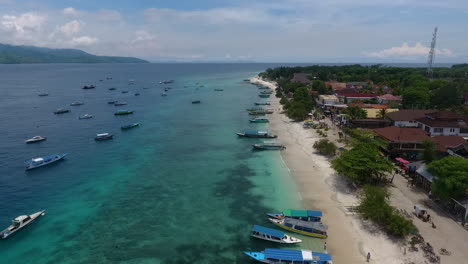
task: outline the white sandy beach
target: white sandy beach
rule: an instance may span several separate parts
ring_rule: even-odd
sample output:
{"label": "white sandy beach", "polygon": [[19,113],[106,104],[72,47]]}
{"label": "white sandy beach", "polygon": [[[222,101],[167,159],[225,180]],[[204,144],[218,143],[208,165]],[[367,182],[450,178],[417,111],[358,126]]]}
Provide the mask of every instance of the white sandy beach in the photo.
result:
{"label": "white sandy beach", "polygon": [[[423,256],[421,251],[417,252],[409,252],[401,242],[393,240],[369,223],[365,223],[355,214],[346,209],[350,206],[357,206],[356,196],[343,178],[335,174],[328,159],[320,155],[314,153],[312,145],[321,138],[313,129],[306,130],[302,128],[302,123],[293,122],[278,110],[282,108],[277,97],[272,96],[270,100],[272,109],[275,109],[275,113],[269,116],[270,122],[270,128],[273,133],[278,135],[278,139],[286,145],[287,149],[282,151],[282,155],[297,185],[306,208],[324,211],[324,223],[329,226],[329,236],[327,240],[328,252],[333,256],[333,262],[339,264],[366,263],[366,253],[371,252],[371,263],[406,264],[412,263],[416,264],[430,263]],[[455,230],[450,231],[459,238],[453,243],[444,247],[450,250],[457,250],[468,242],[463,243],[464,235],[468,240],[468,233],[449,219],[438,218],[439,223],[446,228],[450,227]],[[437,240],[438,235],[432,230],[420,227],[419,219],[414,219],[415,223],[422,234],[431,244],[435,243],[434,248],[438,251],[442,246]],[[392,203],[398,202],[404,202],[407,207],[412,207],[414,201],[395,188],[391,188],[392,194]],[[441,263],[468,263],[467,256],[455,252],[450,256],[441,256]],[[251,83],[257,83],[275,89],[276,85],[256,77],[251,79]],[[328,138],[332,140],[337,140],[337,129],[329,129]],[[410,212],[412,208],[404,208]],[[439,228],[435,232],[442,232]],[[457,235],[457,231],[463,233]]]}

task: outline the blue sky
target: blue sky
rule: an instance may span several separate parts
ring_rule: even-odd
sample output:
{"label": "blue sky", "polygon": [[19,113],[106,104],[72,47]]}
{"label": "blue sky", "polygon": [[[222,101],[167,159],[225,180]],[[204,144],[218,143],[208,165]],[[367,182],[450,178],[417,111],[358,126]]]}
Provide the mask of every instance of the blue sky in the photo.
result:
{"label": "blue sky", "polygon": [[100,55],[136,56],[153,61],[247,61],[270,62],[425,62],[434,27],[439,26],[436,62],[468,62],[468,1],[464,0],[313,0],[200,0],[187,1],[165,0],[124,0],[102,1],[70,0],[0,0],[0,42],[18,45],[33,45],[57,48],[77,48]]}

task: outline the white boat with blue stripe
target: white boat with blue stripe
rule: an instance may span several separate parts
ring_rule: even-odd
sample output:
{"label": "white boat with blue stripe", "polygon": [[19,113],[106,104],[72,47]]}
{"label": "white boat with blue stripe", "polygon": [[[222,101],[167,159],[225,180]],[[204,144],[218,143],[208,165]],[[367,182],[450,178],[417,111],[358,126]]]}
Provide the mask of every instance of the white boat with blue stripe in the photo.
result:
{"label": "white boat with blue stripe", "polygon": [[282,231],[281,231],[265,227],[257,225],[254,225],[251,234],[251,236],[257,238],[269,241],[280,243],[290,244],[299,243],[303,241],[301,240],[287,235]]}
{"label": "white boat with blue stripe", "polygon": [[245,251],[244,254],[245,254],[260,262],[277,264],[282,263],[321,264],[332,264],[332,260],[331,255],[325,253],[321,253],[313,252],[309,250],[298,250],[280,249],[276,249],[268,248],[263,251],[259,252],[249,252]]}
{"label": "white boat with blue stripe", "polygon": [[61,160],[68,154],[66,153],[62,154],[54,154],[46,156],[33,158],[30,160],[25,161],[26,170],[30,170],[36,168],[48,165]]}

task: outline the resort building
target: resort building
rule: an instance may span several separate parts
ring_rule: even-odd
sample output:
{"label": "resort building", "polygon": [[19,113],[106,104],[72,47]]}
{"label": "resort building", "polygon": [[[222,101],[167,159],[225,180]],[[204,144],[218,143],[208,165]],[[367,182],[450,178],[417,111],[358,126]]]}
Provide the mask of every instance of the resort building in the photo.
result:
{"label": "resort building", "polygon": [[356,103],[351,103],[347,105],[349,106],[357,106],[362,108],[367,114],[367,118],[370,119],[374,119],[381,118],[379,115],[382,110],[382,109],[386,109],[386,114],[399,111],[399,109],[395,108],[391,108],[390,109],[388,105],[370,104]]}
{"label": "resort building", "polygon": [[305,73],[294,73],[293,78],[291,80],[292,83],[299,83],[306,84],[310,84],[313,82],[307,77],[311,74]]}
{"label": "resort building", "polygon": [[331,106],[339,104],[339,98],[337,96],[333,95],[319,95],[318,102],[320,104],[326,106]]}
{"label": "resort building", "polygon": [[415,159],[419,152],[423,151],[423,141],[431,139],[426,132],[418,128],[405,128],[393,126],[388,127],[375,129],[373,130],[377,135],[388,143],[388,147],[384,150],[391,155],[395,157],[400,155],[405,154],[411,158],[409,159]]}
{"label": "resort building", "polygon": [[426,114],[436,112],[436,110],[400,110],[388,114],[387,117],[392,121],[394,126],[401,127],[418,127],[418,123],[416,120],[420,118],[425,117]]}
{"label": "resort building", "polygon": [[397,104],[401,103],[402,99],[401,96],[395,96],[391,94],[383,94],[385,95],[378,96],[377,99],[380,104],[399,103]]}
{"label": "resort building", "polygon": [[459,114],[447,111],[438,111],[431,113],[427,113],[424,117],[416,119],[418,126],[428,133],[432,136],[459,136],[468,137],[468,125],[466,121],[468,121],[467,117]]}
{"label": "resort building", "polygon": [[360,101],[372,99],[377,97],[380,95],[374,94],[370,94],[352,93],[348,93],[340,92],[335,94],[337,95],[337,96],[340,100],[340,102],[345,103],[351,103],[355,101],[360,100]]}

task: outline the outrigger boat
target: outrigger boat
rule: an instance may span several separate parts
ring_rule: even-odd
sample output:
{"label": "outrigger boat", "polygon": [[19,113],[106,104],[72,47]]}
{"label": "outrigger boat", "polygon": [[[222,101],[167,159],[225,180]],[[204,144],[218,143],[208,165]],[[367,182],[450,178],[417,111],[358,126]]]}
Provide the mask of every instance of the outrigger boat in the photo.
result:
{"label": "outrigger boat", "polygon": [[258,138],[277,138],[277,135],[273,135],[266,131],[244,131],[243,133],[241,132],[235,133],[240,137]]}
{"label": "outrigger boat", "polygon": [[100,133],[102,134],[97,134],[95,138],[96,141],[101,141],[111,139],[113,138],[113,135],[108,133]]}
{"label": "outrigger boat", "polygon": [[269,120],[267,118],[263,118],[255,117],[257,118],[249,119],[249,122],[254,123],[269,123]]}
{"label": "outrigger boat", "polygon": [[93,118],[93,116],[89,114],[84,114],[86,115],[80,116],[77,118],[81,120],[85,119],[89,119]]}
{"label": "outrigger boat", "polygon": [[59,108],[59,110],[58,108],[55,112],[54,110],[54,114],[62,114],[70,112],[70,110],[66,109]]}
{"label": "outrigger boat", "polygon": [[54,154],[42,157],[33,158],[30,160],[25,161],[26,170],[30,170],[36,168],[51,164],[58,161],[62,160],[67,154],[68,153],[63,153],[65,154]]}
{"label": "outrigger boat", "polygon": [[135,113],[133,112],[135,111],[125,110],[120,110],[116,112],[115,111],[114,115],[127,115]]}
{"label": "outrigger boat", "polygon": [[282,150],[286,148],[285,146],[279,143],[275,142],[268,142],[266,141],[262,143],[264,144],[254,144],[252,145],[253,149],[258,150]]}
{"label": "outrigger boat", "polygon": [[270,105],[270,102],[256,102],[255,105]]}
{"label": "outrigger boat", "polygon": [[196,101],[192,101],[192,104],[199,104],[202,102],[199,100],[194,100]]}
{"label": "outrigger boat", "polygon": [[264,263],[279,264],[285,263],[310,264],[332,264],[332,260],[331,255],[325,253],[321,253],[313,252],[309,250],[299,250],[279,249],[267,248],[263,251],[259,252],[253,252],[245,251],[244,254],[256,260]]}
{"label": "outrigger boat", "polygon": [[39,136],[35,136],[29,139],[25,140],[25,143],[29,144],[33,143],[42,142],[40,141],[44,141],[48,138],[40,136]]}
{"label": "outrigger boat", "polygon": [[263,86],[258,86],[257,85],[258,89],[263,90],[268,90],[271,88]]}
{"label": "outrigger boat", "polygon": [[140,123],[136,123],[127,125],[121,127],[122,130],[126,130],[140,126]]}
{"label": "outrigger boat", "polygon": [[268,218],[274,224],[292,232],[294,232],[308,236],[320,238],[327,238],[327,231],[328,227],[320,222],[308,222],[300,220],[289,218],[280,219]]}
{"label": "outrigger boat", "polygon": [[270,94],[259,94],[259,97],[264,98],[269,98],[270,96]]}
{"label": "outrigger boat", "polygon": [[216,88],[215,87],[214,91],[224,91],[224,89]]}
{"label": "outrigger boat", "polygon": [[4,230],[0,232],[0,238],[5,239],[6,239],[13,234],[23,228],[30,224],[35,220],[41,216],[45,215],[45,210],[43,210],[30,215],[22,215],[15,218],[10,226]]}
{"label": "outrigger boat", "polygon": [[261,91],[260,94],[271,94],[274,92],[270,90],[269,91],[265,90],[266,91]]}
{"label": "outrigger boat", "polygon": [[81,88],[84,89],[93,89],[97,87],[95,85],[91,85],[87,86],[89,85],[85,85]]}
{"label": "outrigger boat", "polygon": [[114,104],[114,106],[122,106],[127,105],[127,102],[123,102],[115,101]]}
{"label": "outrigger boat", "polygon": [[82,102],[76,101],[78,102],[74,102],[69,105],[73,106],[77,106],[84,105],[84,103]]}
{"label": "outrigger boat", "polygon": [[309,222],[319,222],[321,221],[322,213],[321,211],[305,210],[295,210],[287,209],[280,213],[266,213],[269,217],[277,219],[290,218],[296,219]]}
{"label": "outrigger boat", "polygon": [[269,241],[280,243],[293,244],[302,242],[302,240],[286,235],[284,232],[277,230],[257,225],[254,225],[252,230],[251,232],[251,236],[257,238]]}

